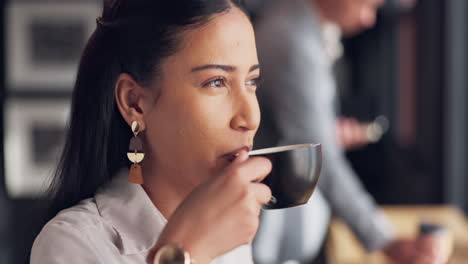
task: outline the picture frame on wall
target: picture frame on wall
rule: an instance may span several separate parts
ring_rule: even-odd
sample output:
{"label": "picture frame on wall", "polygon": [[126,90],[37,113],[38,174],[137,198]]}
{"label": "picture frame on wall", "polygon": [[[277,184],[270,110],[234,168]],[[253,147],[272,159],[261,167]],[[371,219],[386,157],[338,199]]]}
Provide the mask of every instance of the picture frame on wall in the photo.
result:
{"label": "picture frame on wall", "polygon": [[65,141],[67,126],[67,120],[69,116],[70,108],[70,100],[66,99],[29,99],[9,98],[5,103],[5,132],[4,145],[5,167],[5,178],[6,188],[9,196],[13,198],[30,198],[39,197],[44,194],[48,186],[58,164],[60,155]]}
{"label": "picture frame on wall", "polygon": [[96,28],[96,19],[100,14],[101,7],[98,1],[89,1],[81,0],[79,1],[10,1],[6,9],[7,61],[6,65],[8,89],[15,91],[43,90],[48,91],[71,91],[75,80],[79,59],[86,42]]}

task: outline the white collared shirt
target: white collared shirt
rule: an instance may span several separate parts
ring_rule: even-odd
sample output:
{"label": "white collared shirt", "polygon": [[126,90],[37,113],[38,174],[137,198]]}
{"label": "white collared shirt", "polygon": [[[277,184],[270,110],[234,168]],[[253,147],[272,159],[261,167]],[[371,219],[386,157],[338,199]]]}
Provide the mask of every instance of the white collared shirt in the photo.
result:
{"label": "white collared shirt", "polygon": [[[127,182],[127,171],[124,170],[106,186],[98,191],[94,197],[82,201],[77,205],[62,211],[55,217],[48,222],[36,239],[33,245],[30,262],[32,264],[111,264],[134,264],[153,263],[147,260],[150,251],[154,246],[167,221],[151,201],[141,186]],[[238,248],[226,254],[215,259],[211,264],[225,264],[252,263],[251,245],[247,245]]]}

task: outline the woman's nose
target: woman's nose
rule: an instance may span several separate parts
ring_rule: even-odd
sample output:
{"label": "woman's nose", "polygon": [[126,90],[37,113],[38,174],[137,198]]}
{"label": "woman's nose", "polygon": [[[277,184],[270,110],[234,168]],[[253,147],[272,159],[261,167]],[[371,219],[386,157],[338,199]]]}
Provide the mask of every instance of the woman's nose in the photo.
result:
{"label": "woman's nose", "polygon": [[234,114],[231,120],[230,124],[232,129],[240,131],[252,131],[257,130],[260,122],[260,112],[258,102],[256,96],[251,94],[245,94],[240,96],[236,99],[236,103],[234,106]]}

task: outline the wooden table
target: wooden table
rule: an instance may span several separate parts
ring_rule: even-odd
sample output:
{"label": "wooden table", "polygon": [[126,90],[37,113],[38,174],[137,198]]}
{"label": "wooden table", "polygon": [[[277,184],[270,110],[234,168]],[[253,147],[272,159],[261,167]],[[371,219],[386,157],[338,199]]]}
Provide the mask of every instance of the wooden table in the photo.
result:
{"label": "wooden table", "polygon": [[[422,220],[426,220],[436,224],[446,226],[453,237],[454,250],[449,262],[451,264],[468,264],[468,224],[463,213],[457,208],[450,206],[432,206],[382,206],[383,211],[387,215],[394,226],[397,238],[413,238],[418,236],[418,228]],[[378,252],[368,255],[358,241],[345,224],[340,220],[334,219],[331,224],[330,235],[326,248],[327,252],[327,256],[330,264],[363,264],[367,263],[374,264],[385,264],[389,263],[382,253]]]}

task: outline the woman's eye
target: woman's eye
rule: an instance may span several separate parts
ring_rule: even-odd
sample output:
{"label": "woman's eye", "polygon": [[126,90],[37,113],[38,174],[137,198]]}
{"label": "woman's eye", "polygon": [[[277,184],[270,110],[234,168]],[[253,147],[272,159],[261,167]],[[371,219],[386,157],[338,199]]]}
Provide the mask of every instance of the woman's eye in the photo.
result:
{"label": "woman's eye", "polygon": [[247,81],[246,85],[251,86],[259,87],[258,86],[260,85],[261,81],[260,77],[252,79],[248,81]]}
{"label": "woman's eye", "polygon": [[217,78],[217,79],[210,81],[204,84],[203,86],[206,87],[221,88],[226,86],[225,84],[225,80],[222,78]]}

